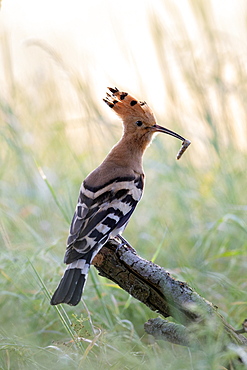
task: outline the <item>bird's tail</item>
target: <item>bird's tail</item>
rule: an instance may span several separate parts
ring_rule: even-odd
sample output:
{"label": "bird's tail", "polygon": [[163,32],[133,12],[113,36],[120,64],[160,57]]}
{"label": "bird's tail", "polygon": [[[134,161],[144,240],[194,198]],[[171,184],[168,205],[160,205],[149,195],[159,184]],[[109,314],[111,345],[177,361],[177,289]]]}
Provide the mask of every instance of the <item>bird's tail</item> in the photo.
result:
{"label": "bird's tail", "polygon": [[82,258],[78,260],[69,264],[57,288],[50,301],[51,305],[56,305],[62,303],[66,303],[73,306],[77,305],[80,301],[84,287],[86,282],[89,269],[91,265],[84,259]]}

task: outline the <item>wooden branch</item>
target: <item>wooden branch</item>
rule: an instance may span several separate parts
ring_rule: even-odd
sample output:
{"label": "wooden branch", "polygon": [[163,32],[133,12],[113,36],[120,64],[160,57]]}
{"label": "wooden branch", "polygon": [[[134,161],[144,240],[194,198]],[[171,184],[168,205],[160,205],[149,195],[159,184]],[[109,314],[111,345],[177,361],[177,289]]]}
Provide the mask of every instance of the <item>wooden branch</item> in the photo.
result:
{"label": "wooden branch", "polygon": [[111,240],[103,247],[93,260],[93,263],[100,273],[100,275],[108,278],[116,283],[135,298],[142,302],[152,310],[166,317],[171,316],[181,323],[193,322],[200,319],[201,313],[205,311],[209,313],[213,312],[213,305],[201,297],[195,292],[185,283],[174,279],[169,273],[159,266],[138,256],[134,250],[125,245],[121,245],[115,240]]}
{"label": "wooden branch", "polygon": [[[247,345],[247,339],[232,328],[217,312],[217,307],[202,297],[198,294],[184,282],[174,279],[169,273],[159,266],[138,256],[133,248],[129,245],[125,245],[118,243],[116,239],[108,241],[94,259],[93,263],[98,270],[101,276],[106,277],[116,283],[123,289],[154,311],[166,317],[171,316],[177,321],[183,325],[187,326],[197,323],[201,325],[207,325],[207,322],[215,320],[215,326],[223,326],[231,342],[240,345]],[[164,338],[174,343],[179,343],[183,345],[189,345],[190,341],[189,337],[185,338],[187,334],[184,327],[171,326],[167,330],[167,321],[154,321],[156,327],[151,328],[150,320],[145,325],[145,330],[152,330],[157,333],[157,324],[159,333],[166,331]]]}
{"label": "wooden branch", "polygon": [[181,345],[191,347],[192,345],[190,338],[190,333],[188,333],[188,331],[185,326],[176,324],[175,323],[171,323],[166,320],[162,320],[161,318],[157,318],[153,319],[149,319],[144,325],[145,332],[153,336],[155,339],[160,340],[168,341],[172,343]]}

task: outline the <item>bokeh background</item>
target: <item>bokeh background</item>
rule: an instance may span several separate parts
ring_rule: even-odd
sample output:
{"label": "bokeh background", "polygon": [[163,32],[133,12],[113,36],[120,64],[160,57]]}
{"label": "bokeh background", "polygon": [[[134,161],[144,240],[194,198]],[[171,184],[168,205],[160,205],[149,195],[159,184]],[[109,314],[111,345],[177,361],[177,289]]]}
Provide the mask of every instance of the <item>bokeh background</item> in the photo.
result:
{"label": "bokeh background", "polygon": [[0,205],[0,311],[0,369],[87,368],[153,369],[161,367],[168,369],[218,369],[235,354],[232,349],[224,352],[210,340],[205,345],[205,353],[193,351],[166,343],[156,343],[144,333],[143,325],[149,318],[157,316],[109,281],[99,277],[92,267],[82,303],[75,307],[50,307],[49,296],[54,290],[63,272],[63,258],[69,226],[75,207],[81,180],[98,165],[121,135],[121,123],[103,102],[107,86],[115,86],[134,95],[138,99],[147,101],[155,112],[158,122],[191,140],[192,144],[180,161],[176,161],[176,155],[181,143],[168,136],[159,135],[145,154],[144,165],[147,179],[145,193],[124,234],[141,256],[154,261],[172,273],[174,277],[186,281],[201,295],[218,306],[220,312],[236,329],[246,317],[247,297],[247,202],[246,189],[247,151],[246,147],[247,129],[247,1],[160,0],[92,1],[64,1],[2,0],[0,19]]}

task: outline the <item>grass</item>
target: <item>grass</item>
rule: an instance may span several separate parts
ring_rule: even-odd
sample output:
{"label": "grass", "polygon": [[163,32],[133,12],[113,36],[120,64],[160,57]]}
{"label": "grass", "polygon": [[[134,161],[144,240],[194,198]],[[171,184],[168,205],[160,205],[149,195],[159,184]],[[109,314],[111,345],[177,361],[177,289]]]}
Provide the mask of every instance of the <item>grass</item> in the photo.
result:
{"label": "grass", "polygon": [[[45,70],[45,79],[30,80],[30,88],[26,88],[12,78],[8,85],[9,91],[0,97],[1,166],[0,171],[0,225],[1,235],[0,282],[1,286],[0,299],[1,320],[0,331],[0,369],[68,369],[134,369],[155,369],[160,367],[168,369],[218,369],[234,354],[232,349],[222,353],[220,343],[205,343],[205,352],[194,351],[167,343],[155,342],[144,333],[143,323],[156,315],[109,281],[99,277],[93,267],[81,304],[76,307],[50,307],[49,296],[56,286],[64,268],[62,263],[69,223],[73,213],[81,181],[102,159],[120,135],[120,129],[106,118],[104,105],[95,101],[90,78],[84,80],[77,71],[72,71],[55,52],[41,43],[39,47],[51,57],[49,68]],[[242,139],[246,131],[247,114],[245,101],[247,76],[245,68],[229,43],[213,29],[209,5],[205,6],[206,2],[191,2],[191,11],[196,15],[198,31],[202,35],[203,49],[198,55],[196,45],[186,36],[181,18],[177,31],[179,37],[164,48],[169,34],[157,14],[150,15],[150,26],[167,97],[165,114],[167,126],[188,137],[193,144],[178,163],[175,159],[179,144],[167,137],[157,137],[145,156],[145,170],[147,178],[145,194],[124,234],[142,257],[153,260],[173,273],[175,277],[188,282],[200,294],[217,305],[228,322],[237,328],[246,317],[247,297],[246,271],[247,267],[247,237],[246,171],[247,155]],[[68,77],[66,89],[53,68],[53,61]],[[174,64],[168,59],[172,52],[179,78],[178,83],[173,84]],[[79,119],[70,118],[74,108],[80,113]],[[172,9],[171,14],[179,20],[179,13]],[[73,96],[74,106],[66,102]],[[140,99],[145,98],[145,91],[140,91]],[[161,114],[158,122],[165,121]]]}

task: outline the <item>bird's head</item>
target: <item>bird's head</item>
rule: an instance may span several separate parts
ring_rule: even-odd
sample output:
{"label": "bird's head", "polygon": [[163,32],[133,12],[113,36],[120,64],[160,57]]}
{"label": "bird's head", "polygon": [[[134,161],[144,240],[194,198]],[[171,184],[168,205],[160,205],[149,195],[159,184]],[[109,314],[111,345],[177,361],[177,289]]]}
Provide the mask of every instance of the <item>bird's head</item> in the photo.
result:
{"label": "bird's head", "polygon": [[[181,136],[174,132],[168,129],[161,126],[157,125],[155,116],[150,108],[145,101],[139,101],[130,95],[126,92],[122,92],[116,88],[108,88],[110,92],[109,94],[107,91],[107,95],[105,99],[103,99],[110,108],[122,119],[124,127],[124,134],[128,136],[130,135],[136,139],[142,141],[145,147],[150,143],[154,134],[159,132],[168,134],[177,138],[183,142],[183,152],[189,146],[190,142]],[[181,155],[177,155],[177,159],[179,159]]]}

